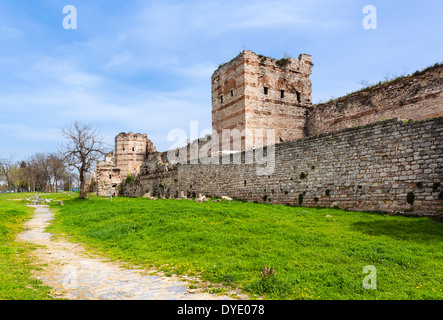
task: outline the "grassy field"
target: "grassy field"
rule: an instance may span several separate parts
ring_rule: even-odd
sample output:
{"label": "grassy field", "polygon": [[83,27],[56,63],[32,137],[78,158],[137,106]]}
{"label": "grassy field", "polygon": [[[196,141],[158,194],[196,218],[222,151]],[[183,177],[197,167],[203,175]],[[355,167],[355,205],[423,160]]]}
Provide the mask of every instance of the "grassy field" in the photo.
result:
{"label": "grassy field", "polygon": [[34,247],[20,242],[15,241],[17,235],[23,228],[23,223],[32,216],[33,209],[26,207],[23,201],[12,201],[7,199],[22,199],[32,194],[1,194],[0,197],[0,300],[38,300],[53,299],[48,295],[50,291],[49,287],[42,286],[40,281],[31,278],[31,271],[34,267],[32,264],[32,251]]}
{"label": "grassy field", "polygon": [[[146,267],[155,266],[167,274],[194,274],[205,280],[230,286],[240,287],[252,295],[262,295],[269,299],[443,299],[443,225],[426,218],[410,218],[369,213],[348,212],[339,210],[296,207],[238,202],[215,202],[197,203],[186,200],[159,200],[116,198],[110,204],[109,199],[93,197],[85,201],[76,199],[65,201],[64,206],[52,205],[56,212],[56,222],[49,228],[53,232],[65,233],[110,257]],[[367,290],[363,288],[363,267],[373,265],[377,271],[377,290]],[[265,265],[273,267],[276,273],[262,278],[260,274]]]}

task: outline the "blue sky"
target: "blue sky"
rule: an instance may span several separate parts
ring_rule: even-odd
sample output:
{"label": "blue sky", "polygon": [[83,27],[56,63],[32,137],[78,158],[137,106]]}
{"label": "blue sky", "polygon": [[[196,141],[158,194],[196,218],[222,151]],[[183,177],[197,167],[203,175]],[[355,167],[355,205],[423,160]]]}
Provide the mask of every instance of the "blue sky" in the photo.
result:
{"label": "blue sky", "polygon": [[[387,74],[411,73],[443,60],[443,0],[405,1],[316,0],[192,1],[85,0],[81,1],[41,0],[0,0],[0,157],[13,155],[18,161],[36,152],[54,152],[61,140],[60,128],[76,120],[92,122],[100,126],[106,141],[112,143],[115,136],[122,131],[147,133],[159,151],[167,150],[172,143],[165,138],[171,129],[179,128],[189,132],[190,121],[198,121],[200,130],[211,128],[211,102],[210,77],[219,64],[229,61],[244,49],[279,59],[286,53],[296,57],[302,52],[313,55],[313,103],[344,95],[360,88],[359,81],[379,82]],[[362,25],[364,5],[374,5],[377,10],[377,30],[365,30]],[[64,30],[62,22],[66,15],[62,12],[65,5],[74,5],[77,10],[77,30]]]}

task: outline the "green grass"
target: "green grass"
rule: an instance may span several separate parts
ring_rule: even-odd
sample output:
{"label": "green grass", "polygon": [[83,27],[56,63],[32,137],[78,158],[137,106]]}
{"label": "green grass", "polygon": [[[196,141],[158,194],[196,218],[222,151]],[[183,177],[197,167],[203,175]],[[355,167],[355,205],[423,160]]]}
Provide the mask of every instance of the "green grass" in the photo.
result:
{"label": "green grass", "polygon": [[16,241],[16,237],[19,232],[23,230],[23,223],[32,216],[33,209],[25,206],[23,201],[12,201],[6,199],[22,199],[33,194],[1,194],[0,197],[0,300],[38,300],[53,299],[48,295],[50,291],[50,287],[42,286],[40,281],[31,277],[31,270],[35,268],[32,262],[32,251],[35,247],[31,245]]}
{"label": "green grass", "polygon": [[[241,288],[253,295],[263,295],[268,299],[443,299],[443,255],[442,247],[443,225],[426,218],[412,218],[328,209],[309,208],[239,202],[215,202],[197,203],[184,200],[161,200],[151,201],[147,199],[114,198],[111,204],[109,199],[94,197],[87,200],[69,200],[64,202],[64,206],[52,205],[57,212],[55,224],[50,227],[50,231],[68,234],[110,257],[146,267],[153,265],[167,273],[194,274],[205,280]],[[368,264],[377,268],[377,290],[367,290],[363,289],[363,269]],[[261,279],[260,273],[265,265],[273,267],[277,274]]]}

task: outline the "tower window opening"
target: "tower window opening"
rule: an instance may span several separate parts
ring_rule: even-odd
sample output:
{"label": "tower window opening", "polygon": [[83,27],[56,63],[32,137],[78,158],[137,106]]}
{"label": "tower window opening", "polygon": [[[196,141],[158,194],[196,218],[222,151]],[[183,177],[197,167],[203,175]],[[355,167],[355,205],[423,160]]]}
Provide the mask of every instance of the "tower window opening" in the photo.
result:
{"label": "tower window opening", "polygon": [[284,90],[280,90],[280,97],[283,98],[284,98],[285,91]]}
{"label": "tower window opening", "polygon": [[268,87],[264,87],[264,94],[267,95],[268,93]]}
{"label": "tower window opening", "polygon": [[132,147],[132,151],[135,151],[135,147]]}
{"label": "tower window opening", "polygon": [[221,95],[220,98],[220,103],[223,103],[223,95]]}
{"label": "tower window opening", "polygon": [[301,96],[300,92],[297,91],[296,94],[297,98],[297,102],[300,103],[301,103]]}
{"label": "tower window opening", "polygon": [[122,150],[125,151],[125,148],[123,146]]}
{"label": "tower window opening", "polygon": [[234,95],[234,91],[232,90],[230,90],[231,97],[235,96]]}

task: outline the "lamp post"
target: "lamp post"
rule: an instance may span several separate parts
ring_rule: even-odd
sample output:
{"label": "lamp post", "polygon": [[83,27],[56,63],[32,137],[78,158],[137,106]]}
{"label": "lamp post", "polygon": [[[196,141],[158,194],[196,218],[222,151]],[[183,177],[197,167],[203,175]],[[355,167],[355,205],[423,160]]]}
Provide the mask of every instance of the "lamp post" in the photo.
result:
{"label": "lamp post", "polygon": [[113,194],[112,189],[112,180],[113,164],[113,159],[111,159],[111,166],[110,181],[110,202],[112,202],[112,195],[113,197],[112,192]]}

